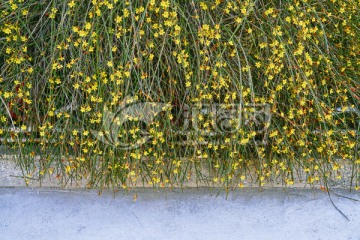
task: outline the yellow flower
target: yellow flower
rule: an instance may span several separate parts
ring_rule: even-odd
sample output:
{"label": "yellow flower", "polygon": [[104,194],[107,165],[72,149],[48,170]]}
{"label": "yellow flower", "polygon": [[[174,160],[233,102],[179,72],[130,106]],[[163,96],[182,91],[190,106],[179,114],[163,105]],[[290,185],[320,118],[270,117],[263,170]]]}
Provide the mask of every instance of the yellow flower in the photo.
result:
{"label": "yellow flower", "polygon": [[118,24],[122,22],[122,17],[121,16],[117,16],[115,19],[115,22]]}
{"label": "yellow flower", "polygon": [[270,133],[269,137],[271,138],[277,136],[278,135],[278,131],[277,130],[273,131],[272,133]]}
{"label": "yellow flower", "polygon": [[161,15],[165,18],[168,18],[169,17],[169,13],[166,11]]}
{"label": "yellow flower", "polygon": [[200,7],[203,8],[201,9],[205,11],[208,10],[208,5],[207,7],[206,3],[202,2],[200,2]]}
{"label": "yellow flower", "polygon": [[123,11],[123,15],[125,18],[129,16],[130,14],[129,10],[125,8]]}
{"label": "yellow flower", "polygon": [[90,30],[92,26],[91,23],[87,22],[85,25],[85,29]]}
{"label": "yellow flower", "polygon": [[163,0],[162,2],[161,0],[160,6],[164,9],[168,8],[170,4],[168,0]]}
{"label": "yellow flower", "polygon": [[274,12],[274,8],[270,8],[265,11],[265,15],[267,16],[273,13]]}
{"label": "yellow flower", "polygon": [[243,138],[242,140],[241,138],[240,144],[243,145],[247,144],[249,142],[249,138]]}
{"label": "yellow flower", "polygon": [[73,8],[75,5],[75,1],[73,0],[72,1],[68,3],[69,8]]}
{"label": "yellow flower", "polygon": [[154,56],[154,54],[150,54],[148,59],[151,61],[153,60]]}

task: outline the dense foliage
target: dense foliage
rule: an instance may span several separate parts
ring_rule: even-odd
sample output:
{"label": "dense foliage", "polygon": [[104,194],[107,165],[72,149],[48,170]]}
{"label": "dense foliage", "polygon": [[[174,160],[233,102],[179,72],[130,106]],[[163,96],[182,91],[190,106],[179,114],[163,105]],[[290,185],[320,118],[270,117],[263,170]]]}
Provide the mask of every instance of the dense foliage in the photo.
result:
{"label": "dense foliage", "polygon": [[[25,174],[30,178],[41,178],[50,173],[63,181],[85,179],[90,186],[122,186],[126,188],[140,181],[157,186],[179,186],[191,178],[210,185],[225,186],[244,186],[244,181],[250,177],[260,185],[279,178],[287,186],[302,177],[310,184],[325,183],[331,178],[341,179],[340,169],[346,164],[351,166],[351,186],[357,189],[360,178],[359,134],[360,66],[360,0],[229,0],[200,1],[160,0],[111,0],[107,1],[95,0],[2,0],[0,6],[0,129],[1,145],[13,149]],[[148,122],[140,121],[144,116],[118,115],[122,110],[137,102],[168,103]],[[240,105],[242,118],[219,117],[215,119],[205,111],[215,106],[225,110]],[[264,115],[258,120],[253,120],[254,110]],[[120,143],[132,143],[126,149]]]}

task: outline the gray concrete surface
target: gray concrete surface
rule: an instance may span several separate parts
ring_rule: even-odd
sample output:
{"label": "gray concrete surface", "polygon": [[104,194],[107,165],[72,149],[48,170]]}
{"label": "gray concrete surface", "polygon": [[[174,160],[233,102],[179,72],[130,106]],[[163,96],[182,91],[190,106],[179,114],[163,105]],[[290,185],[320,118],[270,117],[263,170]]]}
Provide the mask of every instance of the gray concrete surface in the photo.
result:
{"label": "gray concrete surface", "polygon": [[16,187],[25,186],[25,183],[23,178],[22,177],[22,172],[20,168],[16,165],[15,160],[9,157],[5,158],[0,158],[0,187]]}
{"label": "gray concrete surface", "polygon": [[[218,197],[215,189],[212,195],[208,189],[187,189],[182,192],[178,190],[135,189],[129,192],[119,192],[114,195],[112,192],[103,192],[100,196],[96,191],[78,190],[7,188],[0,188],[0,240],[43,239],[157,239],[217,239],[330,239],[338,240],[349,239],[360,239],[360,202],[332,195],[333,200],[337,207],[348,217],[349,222],[334,208],[325,191],[290,189],[286,191],[278,189],[260,191],[254,188],[240,190],[229,193],[228,197],[221,191]],[[335,190],[340,194],[360,200],[360,194],[343,190]],[[135,192],[138,198],[133,202]]]}
{"label": "gray concrete surface", "polygon": [[[211,194],[209,189],[189,188],[183,191],[166,189],[158,190],[151,188],[135,188],[129,192],[114,193],[105,191],[100,195],[94,190],[83,190],[80,185],[68,185],[61,190],[62,185],[53,178],[46,178],[42,184],[43,188],[39,188],[39,182],[35,180],[29,182],[32,188],[24,188],[24,182],[20,168],[16,165],[14,160],[7,156],[0,159],[0,240],[16,239],[71,239],[187,239],[334,239],[360,239],[360,202],[341,197],[331,194],[334,204],[348,217],[349,221],[333,206],[326,192],[302,188],[289,189],[285,191],[279,186],[261,191],[256,188],[247,188],[230,192],[227,199],[223,191],[216,197],[219,190],[213,189]],[[360,200],[360,192],[352,192],[342,189],[334,189],[339,194]],[[135,193],[138,199],[134,203]]]}
{"label": "gray concrete surface", "polygon": [[[37,179],[33,178],[27,178],[28,182],[28,186],[26,186],[24,179],[24,175],[20,168],[16,163],[15,156],[13,155],[0,155],[0,187],[39,187],[54,188],[79,189],[86,187],[90,179],[84,179],[76,181],[69,180],[69,181],[62,180],[61,178],[57,179],[55,170],[51,176],[48,175],[44,176],[41,182]],[[328,186],[339,189],[347,189],[352,185],[353,189],[356,182],[351,182],[351,177],[352,171],[349,165],[344,164],[338,171],[340,172],[342,177],[340,180],[335,178],[334,175],[329,179]],[[306,183],[306,175],[303,173],[295,175],[295,184],[287,187],[294,188],[310,188],[314,187],[320,190],[321,184],[319,181],[312,186]],[[205,187],[208,185],[204,182],[196,182],[195,171],[193,171],[193,177],[189,180],[185,180],[183,184],[184,187]],[[264,186],[266,188],[272,188],[285,187],[280,177],[275,180],[270,182],[266,182]],[[249,177],[243,181],[244,187],[257,187],[259,186],[257,182]],[[138,179],[138,182],[129,184],[132,187],[152,187],[152,185],[145,183],[145,185],[141,179]],[[208,174],[206,168],[203,173],[204,175]]]}
{"label": "gray concrete surface", "polygon": [[86,181],[80,182],[73,182],[69,181],[66,185],[61,181],[56,179],[56,175],[55,171],[51,176],[46,175],[41,182],[37,179],[33,178],[28,178],[28,186],[26,184],[24,178],[24,174],[19,166],[16,162],[14,155],[0,155],[0,187],[38,187],[55,188],[65,188],[70,189],[85,188],[86,184]]}

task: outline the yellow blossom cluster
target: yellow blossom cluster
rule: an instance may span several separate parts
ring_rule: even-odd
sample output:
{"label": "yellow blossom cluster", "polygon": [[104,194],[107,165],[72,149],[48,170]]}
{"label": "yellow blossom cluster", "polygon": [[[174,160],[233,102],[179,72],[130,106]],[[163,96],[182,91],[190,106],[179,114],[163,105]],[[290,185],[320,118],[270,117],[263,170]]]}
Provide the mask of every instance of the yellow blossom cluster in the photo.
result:
{"label": "yellow blossom cluster", "polygon": [[[342,179],[344,166],[351,165],[353,187],[359,190],[360,174],[359,146],[360,112],[360,28],[360,1],[328,1],[308,0],[270,1],[260,0],[211,0],[191,1],[165,0],[124,1],[116,0],[58,0],[44,1],[4,0],[0,6],[0,145],[20,150],[21,163],[27,175],[44,176],[49,173],[66,182],[70,179],[88,179],[90,186],[110,186],[128,188],[141,182],[155,186],[181,186],[187,181],[193,179],[219,186],[245,186],[250,176],[261,186],[274,180],[288,186],[301,180],[312,185],[324,184],[331,178]],[[41,164],[29,164],[29,159],[34,160],[37,155],[41,156]],[[139,108],[147,109],[144,114]]]}

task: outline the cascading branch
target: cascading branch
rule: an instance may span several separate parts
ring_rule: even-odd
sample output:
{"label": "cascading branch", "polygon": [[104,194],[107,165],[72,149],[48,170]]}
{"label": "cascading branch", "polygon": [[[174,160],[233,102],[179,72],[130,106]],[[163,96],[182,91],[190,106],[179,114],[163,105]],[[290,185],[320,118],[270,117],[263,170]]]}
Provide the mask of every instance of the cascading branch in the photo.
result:
{"label": "cascading branch", "polygon": [[[1,148],[6,147],[18,157],[25,175],[41,179],[49,173],[63,181],[85,179],[89,186],[120,186],[127,188],[142,181],[155,186],[180,186],[190,179],[217,186],[243,186],[249,178],[260,185],[279,180],[286,186],[302,180],[310,184],[328,184],[330,180],[347,178],[352,188],[359,189],[360,71],[359,51],[360,47],[360,1],[336,1],[295,0],[287,1],[240,0],[192,1],[162,0],[122,1],[118,0],[104,1],[57,0],[41,1],[5,0],[0,3],[0,128]],[[342,172],[344,166],[349,167],[348,176]]]}

